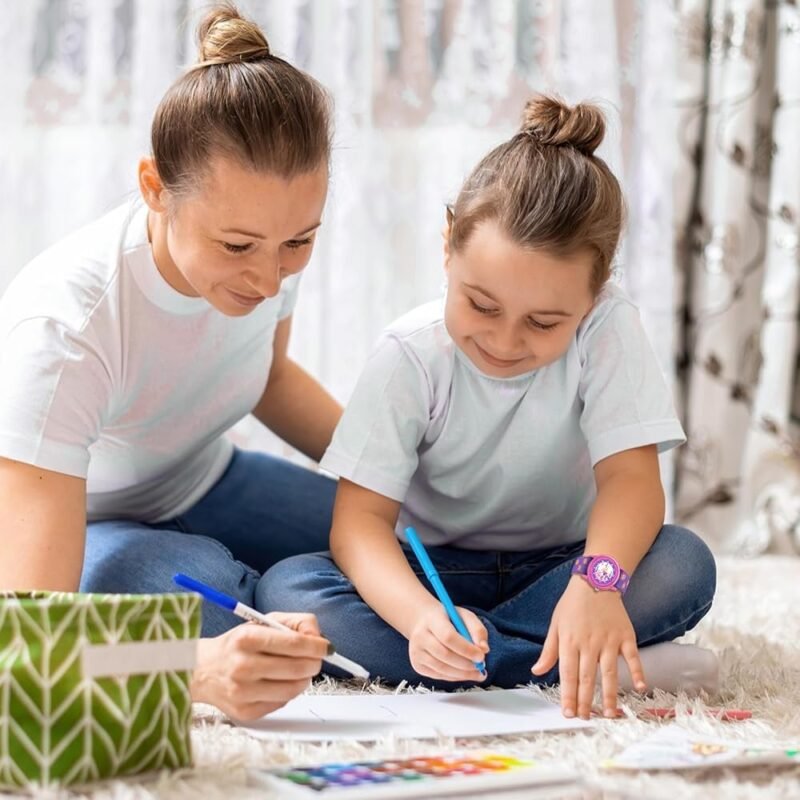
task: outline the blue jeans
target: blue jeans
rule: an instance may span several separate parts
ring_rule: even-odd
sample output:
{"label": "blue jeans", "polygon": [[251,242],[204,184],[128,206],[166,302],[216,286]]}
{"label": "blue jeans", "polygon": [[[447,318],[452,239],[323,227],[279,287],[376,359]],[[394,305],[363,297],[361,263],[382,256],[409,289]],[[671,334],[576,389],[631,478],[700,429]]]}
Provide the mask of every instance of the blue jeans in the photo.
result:
{"label": "blue jeans", "polygon": [[[473,551],[448,547],[430,547],[428,551],[455,604],[469,608],[481,618],[488,631],[490,651],[486,660],[488,679],[484,685],[511,687],[531,681],[550,684],[558,682],[557,666],[544,676],[534,677],[529,670],[540,655],[553,611],[568,583],[573,559],[584,551],[584,541],[555,549],[524,552]],[[395,685],[403,680],[443,689],[472,685],[436,681],[417,674],[409,662],[407,639],[383,621],[363,600],[327,552],[296,556],[271,567],[256,589],[256,604],[262,611],[287,610],[315,612],[323,632],[344,655],[364,665],[373,675]],[[633,576],[624,601],[640,646],[674,639],[695,626],[711,607],[716,583],[716,566],[709,548],[692,531],[665,525]],[[416,574],[427,587],[427,582],[409,548],[403,548]],[[326,671],[339,678],[342,674],[326,666]]]}
{"label": "blue jeans", "polygon": [[[180,591],[171,581],[175,572],[182,572],[203,581],[253,607],[259,576],[274,564],[290,556],[327,549],[336,482],[315,472],[261,453],[237,450],[223,475],[210,491],[187,512],[169,521],[150,524],[129,520],[115,520],[91,523],[87,527],[87,539],[80,591],[123,593],[157,593]],[[242,622],[227,610],[203,603],[203,636],[215,636]]]}

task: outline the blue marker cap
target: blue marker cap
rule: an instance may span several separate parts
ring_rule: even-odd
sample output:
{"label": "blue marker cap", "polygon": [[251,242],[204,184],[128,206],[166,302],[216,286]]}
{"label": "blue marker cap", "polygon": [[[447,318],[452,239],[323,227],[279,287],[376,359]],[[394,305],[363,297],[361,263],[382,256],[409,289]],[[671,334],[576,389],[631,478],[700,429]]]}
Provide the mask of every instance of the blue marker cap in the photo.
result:
{"label": "blue marker cap", "polygon": [[231,611],[234,611],[238,603],[236,599],[212,588],[186,575],[179,573],[173,576],[173,581],[178,585],[182,587],[198,593],[206,599],[219,605]]}

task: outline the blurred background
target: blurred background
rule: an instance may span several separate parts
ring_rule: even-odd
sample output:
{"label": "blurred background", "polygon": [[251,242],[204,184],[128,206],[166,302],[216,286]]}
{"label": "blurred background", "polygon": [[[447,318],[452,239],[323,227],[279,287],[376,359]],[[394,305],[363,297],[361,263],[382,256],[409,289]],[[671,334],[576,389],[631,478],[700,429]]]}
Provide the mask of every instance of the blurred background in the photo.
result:
{"label": "blurred background", "polygon": [[[292,355],[345,402],[374,340],[387,322],[442,292],[441,237],[445,206],[479,157],[516,130],[525,100],[535,91],[556,91],[569,101],[598,100],[608,113],[609,131],[600,152],[621,179],[629,202],[629,220],[615,275],[639,305],[690,440],[663,464],[673,518],[693,528],[717,549],[753,555],[764,551],[800,552],[800,364],[798,341],[800,250],[800,9],[794,0],[239,0],[239,8],[261,24],[273,51],[310,72],[331,90],[337,109],[331,195],[317,249],[305,276],[293,330]],[[136,161],[149,151],[149,123],[160,96],[183,68],[195,60],[195,27],[209,3],[185,0],[0,0],[0,52],[5,63],[0,82],[0,221],[5,253],[0,264],[0,293],[36,252],[136,193]],[[282,452],[283,446],[250,420],[232,433],[240,444]]]}

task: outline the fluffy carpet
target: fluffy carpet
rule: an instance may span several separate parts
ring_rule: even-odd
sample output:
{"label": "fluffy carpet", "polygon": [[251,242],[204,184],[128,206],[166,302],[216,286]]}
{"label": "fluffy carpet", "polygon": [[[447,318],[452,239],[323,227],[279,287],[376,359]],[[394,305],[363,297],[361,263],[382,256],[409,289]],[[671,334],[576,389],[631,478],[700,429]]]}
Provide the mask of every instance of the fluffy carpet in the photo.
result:
{"label": "fluffy carpet", "polygon": [[[260,741],[229,725],[213,708],[197,706],[193,735],[196,768],[190,771],[132,780],[111,781],[82,792],[37,792],[37,798],[85,798],[93,800],[143,800],[147,798],[227,800],[231,798],[268,798],[266,792],[246,787],[245,767],[350,758],[408,755],[460,748],[498,749],[542,761],[556,759],[580,769],[594,789],[585,797],[600,798],[693,799],[726,798],[800,798],[800,768],[779,769],[751,768],[747,771],[719,770],[696,774],[609,774],[598,770],[597,764],[664,723],[636,719],[635,712],[644,704],[634,697],[623,697],[622,704],[631,716],[615,721],[598,720],[596,730],[569,734],[544,734],[464,741],[445,739],[438,742],[385,741],[373,745],[351,744],[317,745]],[[750,561],[720,558],[718,591],[713,610],[687,639],[717,650],[722,660],[722,689],[719,695],[704,700],[660,694],[646,704],[676,707],[679,723],[692,731],[744,740],[800,743],[800,558],[764,557]],[[726,724],[698,713],[707,705],[752,709],[753,720]],[[347,692],[349,686],[326,681],[313,686],[315,692]],[[373,685],[368,691],[390,691]],[[557,688],[546,693],[557,700]]]}

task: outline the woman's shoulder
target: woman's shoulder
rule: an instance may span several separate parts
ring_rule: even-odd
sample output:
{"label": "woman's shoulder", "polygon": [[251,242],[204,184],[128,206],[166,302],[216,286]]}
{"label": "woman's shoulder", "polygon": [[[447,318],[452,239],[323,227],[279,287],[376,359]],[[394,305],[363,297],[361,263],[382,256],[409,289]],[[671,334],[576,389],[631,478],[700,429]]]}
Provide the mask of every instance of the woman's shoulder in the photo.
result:
{"label": "woman's shoulder", "polygon": [[70,329],[79,330],[85,326],[88,315],[96,309],[116,279],[130,234],[131,224],[138,210],[132,204],[126,203],[71,233],[51,245],[25,265],[11,282],[0,300],[4,327],[26,319],[47,318]]}

